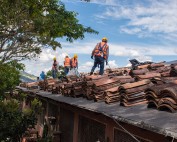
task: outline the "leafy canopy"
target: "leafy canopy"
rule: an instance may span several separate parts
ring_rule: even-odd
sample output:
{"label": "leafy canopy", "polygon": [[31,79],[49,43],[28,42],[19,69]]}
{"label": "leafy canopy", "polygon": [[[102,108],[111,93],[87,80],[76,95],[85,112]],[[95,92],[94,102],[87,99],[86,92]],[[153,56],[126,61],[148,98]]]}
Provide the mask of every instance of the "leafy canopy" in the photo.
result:
{"label": "leafy canopy", "polygon": [[72,42],[73,40],[82,39],[84,38],[84,33],[98,33],[98,32],[89,27],[84,27],[82,24],[81,25],[76,17],[77,13],[66,10],[64,4],[59,0],[0,0],[0,58],[3,62],[7,62],[10,60],[16,59],[18,61],[28,58],[36,57],[41,51],[42,47],[51,47],[55,49],[62,46],[61,45],[57,38],[66,38],[67,41]]}
{"label": "leafy canopy", "polygon": [[15,99],[10,99],[12,100],[8,100],[0,101],[0,141],[16,142],[20,142],[20,139],[25,132],[29,126],[34,127],[37,122],[36,115],[40,111],[42,106],[41,102],[36,99],[33,100],[31,104],[31,109],[25,109],[22,111],[19,106],[20,106],[20,102]]}
{"label": "leafy canopy", "polygon": [[0,62],[0,97],[3,98],[5,92],[13,90],[19,83],[20,81],[19,82],[20,75],[19,71],[13,66],[10,65],[6,63],[4,64]]}

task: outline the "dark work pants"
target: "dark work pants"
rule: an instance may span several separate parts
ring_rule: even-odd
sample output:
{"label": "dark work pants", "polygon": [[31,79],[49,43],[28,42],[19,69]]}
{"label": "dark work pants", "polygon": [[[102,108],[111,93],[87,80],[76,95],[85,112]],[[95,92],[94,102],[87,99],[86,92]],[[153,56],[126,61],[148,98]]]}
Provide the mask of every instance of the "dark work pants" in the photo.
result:
{"label": "dark work pants", "polygon": [[57,78],[57,70],[53,69],[52,72],[52,76],[54,79]]}
{"label": "dark work pants", "polygon": [[91,70],[91,72],[94,72],[95,68],[98,67],[99,64],[100,68],[99,75],[103,75],[104,71],[104,58],[100,56],[95,56],[94,65]]}
{"label": "dark work pants", "polygon": [[65,67],[64,68],[65,75],[67,75],[69,71],[69,68],[71,67],[67,66]]}

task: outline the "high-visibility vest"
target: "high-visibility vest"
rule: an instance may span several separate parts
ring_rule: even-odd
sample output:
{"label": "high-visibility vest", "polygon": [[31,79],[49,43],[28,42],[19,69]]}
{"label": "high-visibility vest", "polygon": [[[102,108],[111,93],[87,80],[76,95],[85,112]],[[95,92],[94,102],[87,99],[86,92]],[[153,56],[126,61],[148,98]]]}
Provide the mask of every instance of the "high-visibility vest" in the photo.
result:
{"label": "high-visibility vest", "polygon": [[71,63],[72,67],[75,67],[76,69],[78,60],[73,58],[72,59],[72,65]]}
{"label": "high-visibility vest", "polygon": [[105,59],[107,59],[107,53],[108,45],[105,43],[102,47],[100,42],[99,44],[97,44],[96,48],[95,46],[94,54],[92,55],[97,56],[101,56]]}
{"label": "high-visibility vest", "polygon": [[65,67],[69,67],[70,65],[70,58],[65,58],[64,65]]}

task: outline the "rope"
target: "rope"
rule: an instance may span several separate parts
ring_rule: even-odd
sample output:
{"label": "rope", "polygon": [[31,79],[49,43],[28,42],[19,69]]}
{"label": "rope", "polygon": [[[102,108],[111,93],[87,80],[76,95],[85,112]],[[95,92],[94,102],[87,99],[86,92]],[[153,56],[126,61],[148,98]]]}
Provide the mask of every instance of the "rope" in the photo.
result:
{"label": "rope", "polygon": [[174,135],[173,138],[171,142],[175,141],[174,140]]}
{"label": "rope", "polygon": [[[127,130],[117,121],[113,118],[114,122],[117,124],[128,134],[138,142],[140,142],[136,137]],[[172,142],[173,142],[173,141],[172,140]]]}

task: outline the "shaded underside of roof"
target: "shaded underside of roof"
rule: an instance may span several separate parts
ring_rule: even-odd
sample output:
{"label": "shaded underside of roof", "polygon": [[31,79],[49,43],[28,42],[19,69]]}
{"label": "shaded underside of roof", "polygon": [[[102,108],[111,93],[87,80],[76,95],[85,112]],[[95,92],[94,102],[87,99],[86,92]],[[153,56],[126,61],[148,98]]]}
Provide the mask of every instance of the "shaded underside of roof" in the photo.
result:
{"label": "shaded underside of roof", "polygon": [[[57,94],[53,94],[49,92],[41,91],[41,90],[36,92],[37,95],[45,98],[53,100],[57,102],[65,103],[73,106],[87,110],[98,113],[100,113],[113,119],[114,120],[124,122],[135,126],[155,132],[161,134],[177,138],[177,113],[171,113],[155,110],[157,109],[151,109],[147,108],[147,104],[138,105],[130,107],[124,107],[119,105],[119,102],[112,104],[105,104],[105,102],[94,102],[93,100],[89,100],[82,98],[78,98],[66,97],[62,95]],[[25,88],[19,87],[18,88],[24,91],[30,91]]]}

